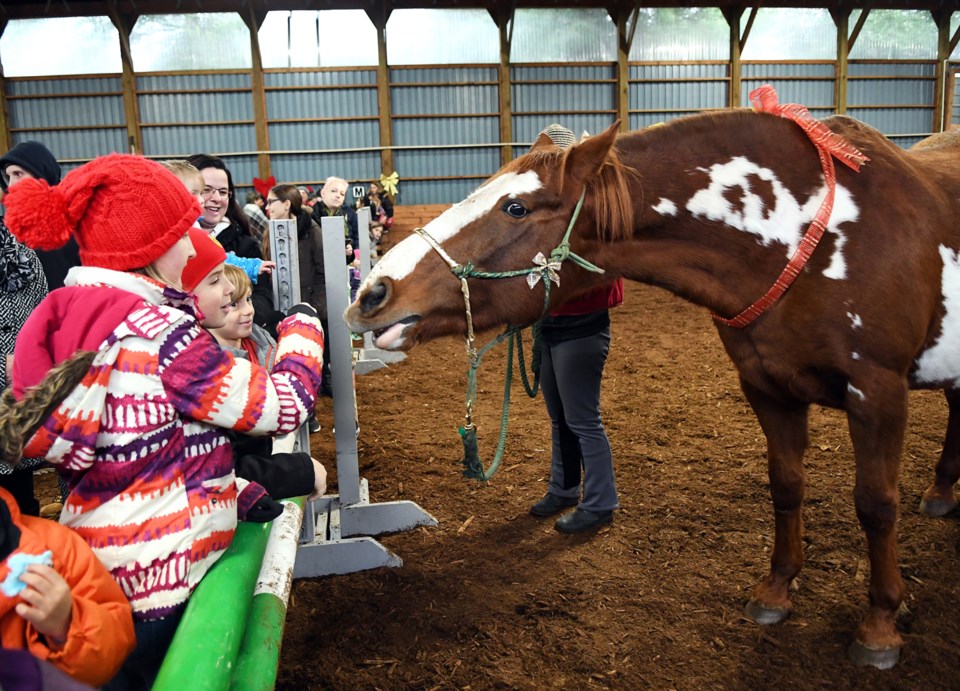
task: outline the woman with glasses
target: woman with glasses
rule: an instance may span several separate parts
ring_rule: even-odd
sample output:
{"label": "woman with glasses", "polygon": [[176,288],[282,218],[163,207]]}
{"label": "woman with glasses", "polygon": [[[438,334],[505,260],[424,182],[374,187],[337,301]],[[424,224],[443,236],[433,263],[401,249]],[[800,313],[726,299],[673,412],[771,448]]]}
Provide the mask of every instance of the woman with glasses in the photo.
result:
{"label": "woman with glasses", "polygon": [[[220,243],[227,252],[234,252],[238,257],[263,258],[260,246],[251,233],[247,217],[237,201],[232,177],[229,170],[221,159],[207,154],[196,154],[186,159],[203,175],[204,183],[201,193],[202,201],[199,225]],[[253,300],[255,311],[255,323],[276,336],[276,327],[285,315],[274,308],[272,283],[268,280],[259,280],[254,287]]]}

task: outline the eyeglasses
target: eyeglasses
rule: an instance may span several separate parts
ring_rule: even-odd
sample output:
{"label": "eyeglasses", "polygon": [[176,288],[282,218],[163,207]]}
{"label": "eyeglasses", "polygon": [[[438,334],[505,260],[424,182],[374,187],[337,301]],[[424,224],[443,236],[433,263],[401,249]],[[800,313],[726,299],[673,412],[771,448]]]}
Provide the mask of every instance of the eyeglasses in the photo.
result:
{"label": "eyeglasses", "polygon": [[267,198],[265,201],[266,205],[269,205],[279,201],[279,199],[277,198]]}
{"label": "eyeglasses", "polygon": [[208,186],[204,186],[202,190],[202,197],[207,198],[213,197],[214,193],[218,194],[222,198],[231,198],[231,191],[227,188],[215,188]]}

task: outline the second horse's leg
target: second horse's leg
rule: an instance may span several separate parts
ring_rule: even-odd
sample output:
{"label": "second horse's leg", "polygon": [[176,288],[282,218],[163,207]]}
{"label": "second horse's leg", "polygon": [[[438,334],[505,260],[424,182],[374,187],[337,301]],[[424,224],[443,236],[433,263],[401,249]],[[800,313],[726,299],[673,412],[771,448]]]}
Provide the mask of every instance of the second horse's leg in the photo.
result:
{"label": "second horse's leg", "polygon": [[798,575],[803,563],[802,538],[802,504],[805,487],[805,475],[802,460],[808,441],[808,404],[798,401],[785,401],[773,398],[742,381],[743,390],[759,421],[767,440],[768,470],[775,520],[775,536],[770,573],[755,589],[745,611],[746,615],[759,624],[774,624],[788,617],[791,606],[788,590],[791,582]]}
{"label": "second horse's leg", "polygon": [[944,392],[949,408],[949,413],[947,430],[940,458],[936,467],[934,483],[924,492],[920,505],[920,511],[932,516],[942,516],[952,511],[957,505],[952,488],[960,478],[960,390],[948,389]]}

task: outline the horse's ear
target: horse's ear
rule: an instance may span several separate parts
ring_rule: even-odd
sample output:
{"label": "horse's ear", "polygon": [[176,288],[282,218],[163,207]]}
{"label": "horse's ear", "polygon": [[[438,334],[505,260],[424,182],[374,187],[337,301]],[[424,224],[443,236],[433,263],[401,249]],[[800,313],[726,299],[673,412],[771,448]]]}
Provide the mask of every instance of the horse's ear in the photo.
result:
{"label": "horse's ear", "polygon": [[565,194],[567,186],[576,186],[575,190],[571,189],[570,193],[578,197],[585,183],[596,175],[606,160],[619,132],[619,120],[599,134],[585,138],[571,149],[567,157],[564,172],[564,180]]}
{"label": "horse's ear", "polygon": [[531,147],[530,151],[535,151],[542,148],[551,147],[555,147],[556,145],[546,133],[541,132],[537,139]]}

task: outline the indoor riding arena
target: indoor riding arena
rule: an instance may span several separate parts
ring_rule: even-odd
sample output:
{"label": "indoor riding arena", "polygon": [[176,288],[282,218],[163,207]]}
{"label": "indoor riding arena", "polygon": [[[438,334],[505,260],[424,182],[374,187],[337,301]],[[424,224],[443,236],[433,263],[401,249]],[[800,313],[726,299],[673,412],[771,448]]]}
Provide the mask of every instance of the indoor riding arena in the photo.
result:
{"label": "indoor riding arena", "polygon": [[[953,485],[960,474],[960,356],[952,336],[960,337],[960,238],[953,219],[960,190],[960,33],[960,8],[948,0],[758,3],[463,1],[111,0],[107,3],[26,1],[0,3],[0,149],[39,141],[53,153],[64,176],[111,152],[170,162],[205,153],[223,164],[230,180],[200,193],[202,215],[213,197],[243,215],[259,194],[273,240],[257,239],[257,253],[272,246],[274,307],[285,313],[301,300],[303,249],[283,255],[281,234],[297,250],[296,226],[270,210],[283,186],[299,186],[316,226],[326,304],[327,394],[316,394],[315,419],[273,445],[273,452],[306,451],[328,472],[322,497],[285,496],[271,522],[240,521],[232,543],[194,589],[154,684],[154,689],[960,689],[959,528]],[[607,287],[623,276],[623,300],[609,306],[609,349],[599,382],[599,410],[612,457],[617,505],[611,513],[587,510],[593,469],[574,434],[585,494],[557,499],[553,419],[572,404],[527,395],[524,379],[544,363],[552,319],[589,292],[576,285]],[[48,462],[34,470],[35,498],[54,521],[71,491]],[[739,112],[745,129],[774,113],[777,127],[736,140]],[[463,458],[474,455],[488,479],[468,478]],[[347,186],[341,209],[323,195],[341,181]],[[539,517],[530,508],[551,496],[563,504]],[[578,512],[588,524],[566,531],[558,518]],[[502,333],[535,323],[521,332],[519,353]],[[604,220],[627,218],[625,236]]]}

